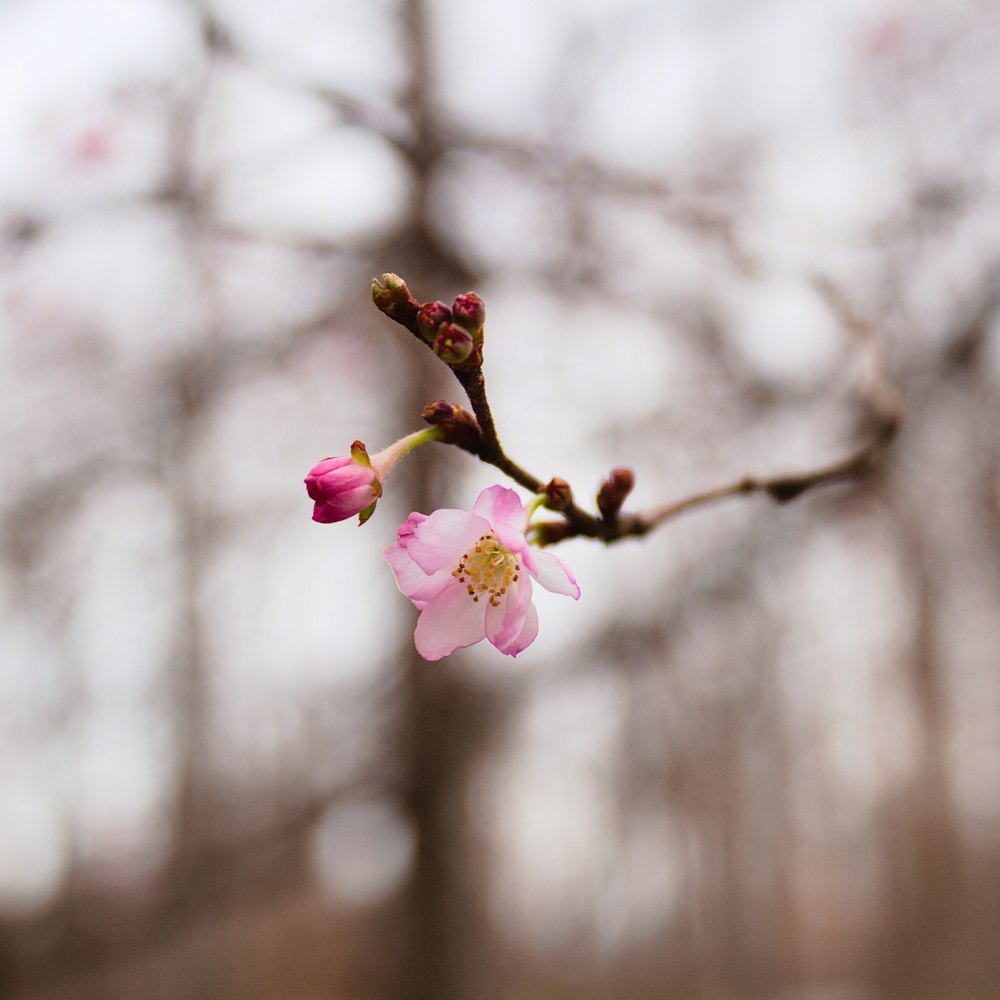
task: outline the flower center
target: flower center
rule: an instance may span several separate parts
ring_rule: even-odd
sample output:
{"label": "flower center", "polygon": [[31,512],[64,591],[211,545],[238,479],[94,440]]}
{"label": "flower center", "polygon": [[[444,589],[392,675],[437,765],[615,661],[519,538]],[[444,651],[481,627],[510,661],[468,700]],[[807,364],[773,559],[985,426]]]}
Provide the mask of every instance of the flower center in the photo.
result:
{"label": "flower center", "polygon": [[498,606],[510,585],[518,580],[521,567],[514,553],[502,546],[493,534],[485,534],[463,555],[452,574],[466,589],[473,602],[479,602],[482,596],[487,596],[491,605]]}

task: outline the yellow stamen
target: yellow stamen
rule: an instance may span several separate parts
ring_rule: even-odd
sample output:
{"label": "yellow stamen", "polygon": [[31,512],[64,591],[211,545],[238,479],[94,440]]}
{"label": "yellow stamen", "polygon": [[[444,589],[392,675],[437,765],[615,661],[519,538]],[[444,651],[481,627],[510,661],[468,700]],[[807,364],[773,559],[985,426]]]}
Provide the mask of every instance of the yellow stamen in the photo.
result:
{"label": "yellow stamen", "polygon": [[515,554],[501,545],[495,535],[487,534],[480,537],[472,547],[462,556],[452,574],[459,582],[465,584],[467,593],[477,604],[481,595],[486,593],[490,604],[495,607],[499,606],[509,587],[518,581],[521,567]]}

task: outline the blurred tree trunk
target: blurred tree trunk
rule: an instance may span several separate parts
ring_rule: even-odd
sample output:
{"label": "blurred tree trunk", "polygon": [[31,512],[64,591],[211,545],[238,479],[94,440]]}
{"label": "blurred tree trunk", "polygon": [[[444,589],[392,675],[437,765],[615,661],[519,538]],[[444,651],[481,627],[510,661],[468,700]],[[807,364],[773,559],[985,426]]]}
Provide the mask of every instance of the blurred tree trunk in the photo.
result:
{"label": "blurred tree trunk", "polygon": [[915,521],[916,514],[905,499],[897,507],[899,552],[910,577],[915,630],[905,668],[918,739],[914,777],[885,814],[883,825],[886,915],[876,965],[883,980],[882,995],[888,1000],[936,996],[938,991],[952,988],[963,977],[952,961],[951,948],[965,902],[961,848],[949,776],[949,737],[952,730],[939,625],[944,601],[935,560],[928,546],[928,526]]}
{"label": "blurred tree trunk", "polygon": [[[489,996],[489,976],[485,964],[487,932],[482,926],[483,865],[477,865],[466,810],[467,783],[482,746],[482,734],[491,728],[493,711],[488,692],[457,661],[430,663],[418,656],[408,635],[401,670],[403,682],[399,743],[403,772],[402,802],[415,832],[416,850],[414,865],[403,899],[406,940],[401,949],[402,965],[390,995],[395,1000],[480,1000]],[[395,245],[386,251],[385,270],[401,273],[419,300],[437,299],[468,289],[474,277],[436,240],[430,218],[428,187],[431,171],[441,151],[432,111],[427,13],[424,0],[404,0],[403,14],[410,73],[408,104],[415,139],[408,153],[415,182],[410,222]],[[415,423],[424,405],[443,394],[461,399],[459,387],[428,352],[410,340],[405,349],[413,356],[412,376],[401,399],[406,427]],[[439,452],[429,463],[418,453],[405,471],[406,493],[412,508],[426,513],[442,505],[449,490],[449,464]],[[385,334],[410,338],[397,327]]]}
{"label": "blurred tree trunk", "polygon": [[[416,837],[415,864],[403,898],[406,941],[401,950],[403,965],[390,995],[401,1000],[464,1000],[468,997],[486,998],[490,995],[482,898],[486,866],[478,861],[466,807],[468,783],[496,723],[497,706],[487,687],[470,673],[460,657],[435,663],[424,661],[415,650],[408,634],[400,667],[403,682],[398,749],[403,775],[402,800]],[[468,276],[452,268],[417,226],[394,259],[419,296],[432,297],[468,281]],[[449,463],[440,452],[429,456],[417,453],[395,483],[403,489],[412,509],[427,512],[442,506],[449,490]],[[441,365],[414,342],[414,365],[403,402],[406,426],[412,424],[425,404],[441,395]],[[386,335],[395,336],[402,331],[389,329]]]}

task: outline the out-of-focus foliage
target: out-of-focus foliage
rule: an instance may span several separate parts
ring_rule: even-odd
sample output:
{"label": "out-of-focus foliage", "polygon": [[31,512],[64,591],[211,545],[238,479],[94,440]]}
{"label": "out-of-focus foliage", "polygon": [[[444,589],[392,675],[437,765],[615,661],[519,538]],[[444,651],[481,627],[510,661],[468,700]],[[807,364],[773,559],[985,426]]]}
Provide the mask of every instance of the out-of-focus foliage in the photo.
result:
{"label": "out-of-focus foliage", "polygon": [[[984,999],[1000,993],[1000,671],[1000,203],[1000,8],[992,0],[634,3],[605,0],[367,0],[11,0],[0,11],[0,995],[25,1000],[227,997],[497,1000],[680,997],[794,1000]],[[661,503],[740,476],[810,469],[854,447],[866,377],[855,321],[876,337],[908,413],[893,450],[869,475],[777,507],[755,497],[689,515],[639,542],[562,546],[584,590],[580,604],[539,596],[540,639],[515,663],[483,647],[428,665],[411,653],[412,615],[379,555],[408,510],[466,505],[496,474],[450,448],[423,447],[401,466],[368,526],[313,524],[302,475],[360,437],[374,450],[418,426],[423,403],[459,392],[442,367],[370,306],[371,276],[401,272],[423,300],[475,289],[487,302],[486,377],[506,450],[539,477],[563,476],[585,501],[613,464],[635,468],[637,505]]]}

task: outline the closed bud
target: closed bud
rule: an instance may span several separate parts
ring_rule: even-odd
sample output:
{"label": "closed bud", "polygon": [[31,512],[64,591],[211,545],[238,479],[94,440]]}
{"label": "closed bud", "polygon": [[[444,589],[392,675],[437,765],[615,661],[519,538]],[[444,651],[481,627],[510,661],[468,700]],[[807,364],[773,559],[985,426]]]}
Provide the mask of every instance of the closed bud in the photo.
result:
{"label": "closed bud", "polygon": [[394,293],[401,293],[409,296],[408,286],[403,278],[397,274],[391,273],[385,273],[381,276],[380,281],[386,288]]}
{"label": "closed bud", "polygon": [[480,333],[485,321],[485,307],[483,301],[476,293],[469,292],[460,295],[455,298],[452,305],[452,312],[454,316],[454,321],[470,332],[475,334]]}
{"label": "closed bud", "polygon": [[443,426],[455,419],[457,412],[461,410],[461,406],[442,400],[437,400],[426,405],[422,412],[422,420],[433,426]]}
{"label": "closed bud", "polygon": [[381,312],[415,332],[418,304],[412,295],[406,283],[399,275],[392,273],[385,273],[373,280],[371,288],[373,302]]}
{"label": "closed bud", "polygon": [[572,491],[569,485],[565,480],[555,476],[543,487],[542,494],[544,498],[544,507],[554,511],[564,511],[573,503]]}
{"label": "closed bud", "polygon": [[442,326],[452,322],[452,311],[443,301],[435,301],[421,305],[417,314],[417,321],[420,336],[428,343],[433,344]]}
{"label": "closed bud", "polygon": [[434,352],[446,363],[453,366],[466,361],[472,353],[475,346],[471,334],[455,323],[450,323],[441,328],[433,344]]}
{"label": "closed bud", "polygon": [[384,482],[401,459],[415,448],[429,441],[443,441],[447,436],[442,429],[433,427],[412,433],[370,457],[364,442],[356,441],[351,445],[350,455],[326,458],[311,469],[305,479],[307,493],[314,502],[313,520],[322,523],[341,521],[358,514],[360,524],[364,524],[374,512],[378,500],[382,495]]}
{"label": "closed bud", "polygon": [[605,520],[612,521],[616,518],[623,504],[635,485],[635,476],[631,469],[624,467],[616,467],[611,470],[606,481],[602,484],[597,495],[597,506]]}
{"label": "closed bud", "polygon": [[437,400],[424,407],[421,415],[425,421],[443,432],[442,441],[462,448],[474,454],[478,454],[482,446],[482,433],[475,416],[460,405],[442,400]]}
{"label": "closed bud", "polygon": [[338,522],[359,514],[359,523],[364,523],[374,510],[376,502],[382,493],[382,484],[363,443],[356,440],[351,448],[351,455],[326,458],[311,469],[305,479],[306,488],[310,498],[314,503],[313,520],[322,523]]}

